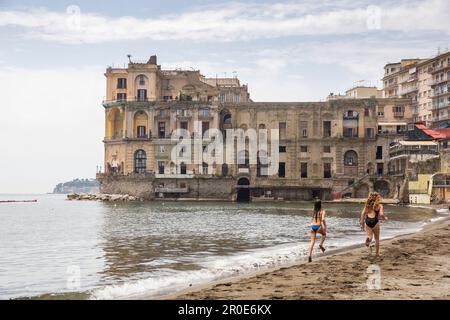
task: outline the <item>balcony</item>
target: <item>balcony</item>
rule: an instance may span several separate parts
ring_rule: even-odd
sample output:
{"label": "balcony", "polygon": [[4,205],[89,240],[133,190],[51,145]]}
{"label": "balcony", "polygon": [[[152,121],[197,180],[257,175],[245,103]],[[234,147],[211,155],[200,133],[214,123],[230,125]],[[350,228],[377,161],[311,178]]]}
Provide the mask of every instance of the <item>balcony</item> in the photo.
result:
{"label": "balcony", "polygon": [[155,118],[155,119],[160,120],[166,120],[170,118],[170,114],[169,110],[158,110],[160,111],[156,113]]}
{"label": "balcony", "polygon": [[393,112],[394,119],[395,118],[404,118],[404,116],[405,112],[403,111],[401,112]]}
{"label": "balcony", "polygon": [[405,150],[391,151],[389,154],[391,159],[397,157],[407,156],[414,155],[439,155],[439,152],[435,150],[419,149],[415,150]]}
{"label": "balcony", "polygon": [[383,88],[384,89],[386,89],[394,87],[398,85],[398,82],[397,81],[393,81],[393,82],[385,84]]}
{"label": "balcony", "polygon": [[416,86],[412,86],[405,88],[401,89],[399,93],[400,95],[404,95],[418,91],[418,87]]}
{"label": "balcony", "polygon": [[437,79],[435,78],[431,79],[430,81],[430,85],[433,86],[437,85],[441,83],[443,83],[449,80],[447,75],[443,77],[441,79],[441,77]]}
{"label": "balcony", "polygon": [[[192,178],[195,176],[192,174],[184,174],[178,173],[180,174],[170,173],[162,173],[164,174],[159,173],[155,173],[155,178],[164,178],[177,179],[181,179]],[[166,189],[163,187],[161,187],[161,189]],[[155,192],[158,192],[156,189],[155,190]],[[186,189],[187,191],[187,188],[183,188]],[[170,188],[173,189],[175,188]]]}
{"label": "balcony", "polygon": [[431,97],[434,98],[445,95],[450,93],[450,91],[448,88],[447,90],[437,91],[432,92]]}
{"label": "balcony", "polygon": [[436,73],[444,70],[450,67],[450,64],[446,63],[448,64],[444,64],[430,68],[433,69],[429,72],[433,73]]}
{"label": "balcony", "polygon": [[134,140],[140,140],[144,141],[149,140],[151,139],[151,135],[147,134],[143,135],[139,135],[135,137],[131,138]]}
{"label": "balcony", "polygon": [[213,115],[209,112],[199,112],[198,115],[198,119],[201,120],[211,120],[213,119]]}
{"label": "balcony", "polygon": [[110,137],[104,137],[104,141],[118,141],[126,138],[125,137],[124,135],[114,135]]}
{"label": "balcony", "polygon": [[177,119],[182,121],[183,120],[188,120],[192,118],[192,116],[190,112],[183,112],[176,115],[176,117]]}
{"label": "balcony", "polygon": [[433,110],[436,110],[449,107],[450,105],[450,101],[449,100],[442,102],[433,104],[432,107]]}
{"label": "balcony", "polygon": [[125,99],[107,100],[103,100],[102,103],[103,107],[107,108],[124,106],[127,105],[144,106],[144,107],[149,105],[149,103],[148,99],[144,99],[129,98]]}

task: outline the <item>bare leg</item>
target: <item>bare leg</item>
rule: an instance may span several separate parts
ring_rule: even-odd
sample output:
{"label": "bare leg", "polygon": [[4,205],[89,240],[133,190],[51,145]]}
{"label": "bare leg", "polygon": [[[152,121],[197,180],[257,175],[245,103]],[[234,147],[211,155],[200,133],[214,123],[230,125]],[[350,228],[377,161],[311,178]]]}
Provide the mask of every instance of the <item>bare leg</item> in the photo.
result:
{"label": "bare leg", "polygon": [[322,236],[321,235],[321,240],[319,246],[324,253],[325,249],[323,247],[324,242],[326,239],[326,232],[324,231],[319,230],[319,232],[320,232]]}
{"label": "bare leg", "polygon": [[366,225],[365,227],[367,235],[366,242],[366,246],[369,246],[372,241],[373,235],[373,230]]}
{"label": "bare leg", "polygon": [[312,231],[311,232],[310,244],[308,256],[310,258],[312,257],[312,253],[314,246],[316,237],[316,233]]}
{"label": "bare leg", "polygon": [[378,224],[372,229],[373,231],[374,236],[375,240],[376,250],[376,256],[379,256],[380,254],[380,223],[376,223]]}

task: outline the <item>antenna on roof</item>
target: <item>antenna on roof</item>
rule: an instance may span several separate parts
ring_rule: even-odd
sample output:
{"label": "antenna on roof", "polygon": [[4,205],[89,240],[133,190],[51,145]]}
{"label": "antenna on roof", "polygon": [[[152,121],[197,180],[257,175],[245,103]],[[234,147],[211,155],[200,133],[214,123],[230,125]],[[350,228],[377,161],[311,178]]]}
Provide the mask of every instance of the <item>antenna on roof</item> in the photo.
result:
{"label": "antenna on roof", "polygon": [[232,74],[233,72],[233,77],[236,78],[237,78],[237,71],[233,71]]}
{"label": "antenna on roof", "polygon": [[129,63],[131,63],[131,59],[132,55],[131,54],[127,54],[127,57],[129,61]]}

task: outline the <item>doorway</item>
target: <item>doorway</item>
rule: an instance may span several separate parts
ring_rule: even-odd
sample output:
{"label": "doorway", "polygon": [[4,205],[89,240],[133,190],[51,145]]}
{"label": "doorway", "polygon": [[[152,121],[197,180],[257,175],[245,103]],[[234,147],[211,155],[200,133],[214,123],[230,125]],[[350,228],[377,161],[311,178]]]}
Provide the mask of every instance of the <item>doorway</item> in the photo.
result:
{"label": "doorway", "polygon": [[238,180],[237,187],[237,202],[250,202],[250,183],[248,179],[246,178],[241,178]]}

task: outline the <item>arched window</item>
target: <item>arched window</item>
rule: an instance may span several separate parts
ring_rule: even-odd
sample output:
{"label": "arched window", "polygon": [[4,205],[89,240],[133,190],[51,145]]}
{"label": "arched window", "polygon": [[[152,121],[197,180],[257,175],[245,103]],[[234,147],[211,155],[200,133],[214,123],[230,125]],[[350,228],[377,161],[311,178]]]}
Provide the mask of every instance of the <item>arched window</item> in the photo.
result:
{"label": "arched window", "polygon": [[228,165],[225,163],[223,163],[222,166],[222,176],[224,177],[228,175]]}
{"label": "arched window", "polygon": [[146,159],[147,161],[146,153],[144,150],[140,149],[141,150],[137,150],[134,155],[134,172],[137,173],[145,173],[146,171]]}
{"label": "arched window", "polygon": [[223,123],[226,124],[231,124],[231,114],[225,114],[223,118]]}
{"label": "arched window", "polygon": [[344,165],[347,166],[357,166],[358,164],[358,156],[356,152],[352,150],[348,150],[344,155]]}

